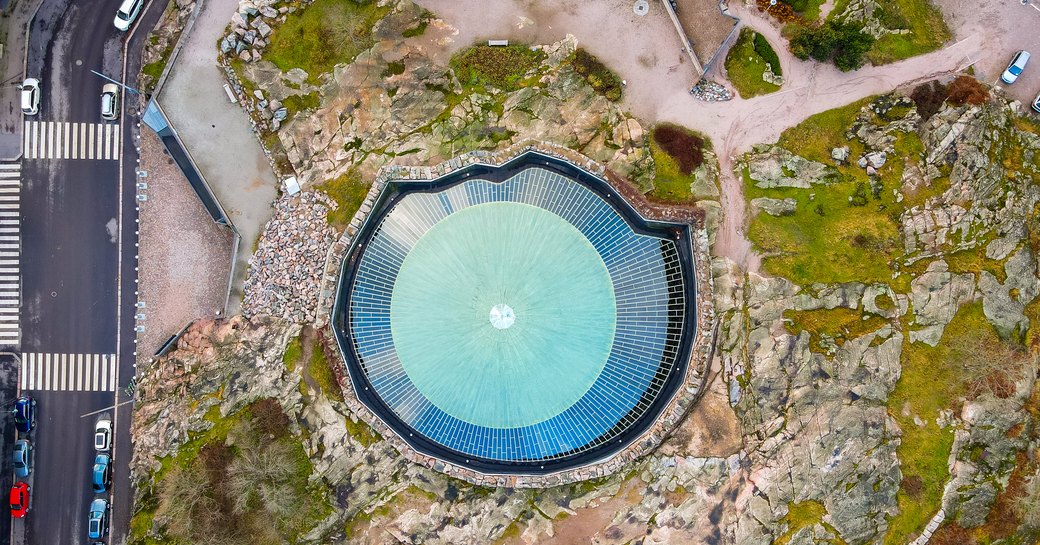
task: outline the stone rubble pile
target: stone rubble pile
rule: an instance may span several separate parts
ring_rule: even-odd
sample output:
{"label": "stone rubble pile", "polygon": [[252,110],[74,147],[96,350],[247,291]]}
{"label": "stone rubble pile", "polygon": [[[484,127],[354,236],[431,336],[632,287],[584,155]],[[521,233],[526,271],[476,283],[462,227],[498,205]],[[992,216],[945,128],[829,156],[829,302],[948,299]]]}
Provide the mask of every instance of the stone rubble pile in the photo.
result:
{"label": "stone rubble pile", "polygon": [[279,24],[285,22],[286,14],[295,12],[298,8],[294,6],[286,6],[276,7],[278,0],[244,0],[240,2],[238,10],[232,15],[229,27],[230,31],[218,44],[222,54],[228,57],[237,57],[246,62],[252,62],[260,59],[262,50],[267,46],[269,38],[273,30],[271,24]]}
{"label": "stone rubble pile", "polygon": [[323,193],[306,192],[293,197],[283,198],[275,203],[275,216],[266,224],[255,253],[250,261],[249,275],[245,283],[242,308],[244,316],[271,315],[296,323],[314,322],[321,277],[328,249],[335,239],[335,231],[327,224],[326,215],[329,209],[335,209],[336,203]]}
{"label": "stone rubble pile", "polygon": [[691,94],[697,99],[708,102],[718,102],[731,100],[733,96],[732,92],[722,85],[716,82],[705,79],[697,83],[691,90]]}

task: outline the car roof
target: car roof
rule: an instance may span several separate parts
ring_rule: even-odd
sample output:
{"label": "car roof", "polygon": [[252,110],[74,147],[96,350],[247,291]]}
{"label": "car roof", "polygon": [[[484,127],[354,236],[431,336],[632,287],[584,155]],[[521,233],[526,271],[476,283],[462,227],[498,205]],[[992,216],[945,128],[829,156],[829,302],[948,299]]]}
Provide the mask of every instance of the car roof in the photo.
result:
{"label": "car roof", "polygon": [[33,105],[31,99],[31,95],[29,89],[23,88],[21,94],[21,109],[30,109]]}

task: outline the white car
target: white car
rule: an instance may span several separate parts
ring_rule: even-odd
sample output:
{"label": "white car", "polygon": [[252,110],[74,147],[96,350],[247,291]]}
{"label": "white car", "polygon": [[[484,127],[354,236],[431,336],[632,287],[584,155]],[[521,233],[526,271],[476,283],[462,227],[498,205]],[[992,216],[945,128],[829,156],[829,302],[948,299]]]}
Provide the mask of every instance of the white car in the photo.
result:
{"label": "white car", "polygon": [[101,117],[105,120],[114,120],[118,119],[119,113],[119,86],[112,83],[103,85],[101,99]]}
{"label": "white car", "polygon": [[1036,112],[1040,112],[1040,95],[1039,93],[1032,103],[1032,107]]}
{"label": "white car", "polygon": [[40,82],[34,78],[28,78],[19,86],[21,97],[21,106],[22,112],[26,115],[36,115],[39,111],[40,97],[41,93],[40,86]]}
{"label": "white car", "polygon": [[140,13],[144,0],[124,0],[117,12],[114,21],[114,26],[121,31],[128,31]]}
{"label": "white car", "polygon": [[96,451],[101,452],[107,452],[111,449],[112,439],[112,421],[104,417],[96,423],[94,437],[94,446]]}
{"label": "white car", "polygon": [[1014,55],[1008,67],[1001,76],[1001,80],[1007,84],[1011,84],[1015,82],[1021,74],[1026,66],[1030,58],[1030,53],[1024,50],[1020,50]]}

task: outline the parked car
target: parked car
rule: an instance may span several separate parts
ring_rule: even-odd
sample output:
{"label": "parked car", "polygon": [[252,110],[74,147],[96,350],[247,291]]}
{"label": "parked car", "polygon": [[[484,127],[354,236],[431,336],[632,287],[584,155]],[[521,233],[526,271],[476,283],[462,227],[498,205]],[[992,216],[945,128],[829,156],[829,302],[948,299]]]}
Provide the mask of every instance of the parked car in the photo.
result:
{"label": "parked car", "polygon": [[104,418],[96,422],[94,437],[94,442],[95,450],[99,452],[107,452],[111,449],[112,427],[112,423],[110,419]]}
{"label": "parked car", "polygon": [[10,496],[10,501],[11,513],[14,518],[24,518],[29,510],[30,504],[30,488],[28,484],[24,482],[17,482],[11,487]]}
{"label": "parked car", "polygon": [[92,501],[89,508],[88,519],[88,539],[103,539],[108,532],[108,515],[109,505],[106,499],[99,498]]}
{"label": "parked car", "polygon": [[39,107],[41,95],[40,82],[34,78],[26,78],[19,87],[21,96],[21,106],[23,114],[31,116],[36,115],[39,111]]}
{"label": "parked car", "polygon": [[20,439],[15,442],[14,451],[13,449],[12,458],[15,474],[17,478],[26,478],[31,474],[32,468],[32,445],[27,439]]}
{"label": "parked car", "polygon": [[1040,95],[1039,93],[1032,103],[1032,107],[1035,111],[1040,112]]}
{"label": "parked car", "polygon": [[101,117],[106,120],[114,120],[118,119],[119,113],[119,86],[113,83],[103,85],[101,99]]}
{"label": "parked car", "polygon": [[36,414],[35,412],[36,400],[29,396],[22,396],[17,399],[12,411],[14,418],[17,430],[22,433],[28,433],[33,430],[36,424]]}
{"label": "parked car", "polygon": [[1021,74],[1026,66],[1030,58],[1030,53],[1024,50],[1020,50],[1013,56],[1007,68],[1001,76],[1001,80],[1007,84],[1011,84],[1015,82]]}
{"label": "parked car", "polygon": [[117,29],[121,31],[127,31],[131,26],[140,13],[144,0],[124,0],[118,10],[114,19],[114,24]]}
{"label": "parked car", "polygon": [[104,493],[111,488],[111,459],[109,455],[105,454],[98,454],[95,458],[92,473],[92,488],[94,492],[99,494]]}

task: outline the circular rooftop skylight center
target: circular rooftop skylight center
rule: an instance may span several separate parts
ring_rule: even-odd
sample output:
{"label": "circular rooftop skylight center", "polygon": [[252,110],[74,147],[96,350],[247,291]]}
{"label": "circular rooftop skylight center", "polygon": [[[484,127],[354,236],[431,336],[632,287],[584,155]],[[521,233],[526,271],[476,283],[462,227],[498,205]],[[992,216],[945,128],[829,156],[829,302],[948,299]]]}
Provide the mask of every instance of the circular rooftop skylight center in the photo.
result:
{"label": "circular rooftop skylight center", "polygon": [[489,320],[492,326],[498,329],[507,329],[512,326],[516,319],[515,312],[508,304],[501,303],[493,306],[489,314]]}
{"label": "circular rooftop skylight center", "polygon": [[603,260],[582,232],[556,214],[539,207],[513,202],[492,202],[464,208],[440,220],[416,241],[394,280],[390,306],[390,327],[395,351],[408,378],[428,401],[445,413],[470,424],[500,429],[518,428],[544,422],[564,412],[589,391],[605,367],[614,339],[617,313],[613,283]]}

